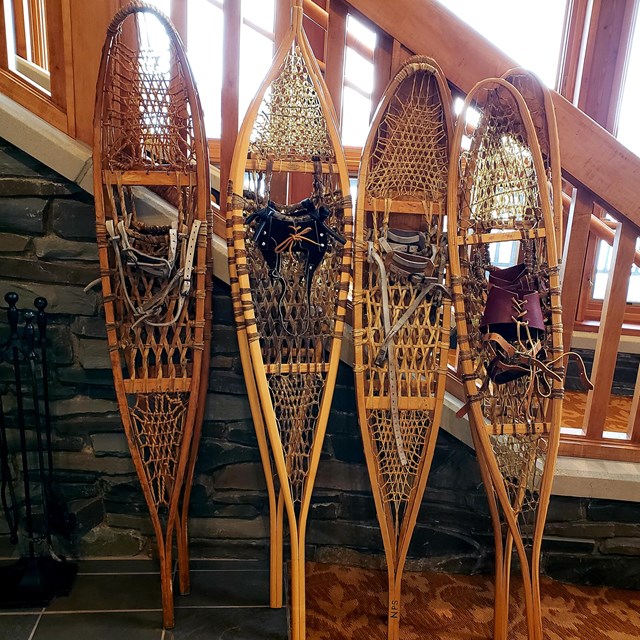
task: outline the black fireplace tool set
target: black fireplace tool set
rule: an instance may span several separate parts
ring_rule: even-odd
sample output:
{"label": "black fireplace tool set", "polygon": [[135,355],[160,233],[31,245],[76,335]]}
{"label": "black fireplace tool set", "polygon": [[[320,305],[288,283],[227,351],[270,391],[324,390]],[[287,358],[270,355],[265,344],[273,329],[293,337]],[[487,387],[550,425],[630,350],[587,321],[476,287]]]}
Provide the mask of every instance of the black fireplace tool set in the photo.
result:
{"label": "black fireplace tool set", "polygon": [[[20,327],[20,313],[16,306],[19,298],[15,292],[9,292],[3,297],[8,305],[7,318],[9,329],[8,341],[0,345],[0,365],[8,364],[8,383],[2,393],[15,394],[15,411],[5,412],[0,394],[0,499],[8,525],[11,544],[18,544],[20,531],[25,531],[28,553],[12,564],[0,567],[0,608],[14,607],[45,606],[55,597],[69,594],[78,570],[77,565],[56,554],[53,547],[53,534],[70,537],[75,527],[75,516],[68,512],[65,499],[56,484],[53,472],[52,433],[49,399],[49,376],[47,360],[47,299],[38,296],[34,302],[35,311],[26,309],[22,314],[24,325]],[[19,454],[23,496],[19,495],[18,484],[12,476],[11,465],[10,428],[17,429],[19,440]],[[35,443],[27,436],[35,432]],[[24,521],[20,518],[23,510]]]}

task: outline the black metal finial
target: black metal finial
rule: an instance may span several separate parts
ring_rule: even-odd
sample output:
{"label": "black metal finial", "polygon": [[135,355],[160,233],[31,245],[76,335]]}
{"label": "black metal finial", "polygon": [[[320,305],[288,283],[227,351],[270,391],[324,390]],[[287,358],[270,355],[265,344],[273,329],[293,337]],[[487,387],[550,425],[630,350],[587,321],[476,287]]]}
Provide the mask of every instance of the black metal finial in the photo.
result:
{"label": "black metal finial", "polygon": [[43,297],[37,297],[34,301],[34,305],[38,311],[37,312],[36,317],[39,333],[39,337],[41,342],[46,340],[47,316],[45,310],[48,305],[47,300]]}
{"label": "black metal finial", "polygon": [[7,316],[11,334],[10,339],[13,340],[18,337],[17,331],[18,327],[19,314],[16,307],[19,297],[17,293],[13,292],[9,292],[5,294],[4,298],[8,305]]}

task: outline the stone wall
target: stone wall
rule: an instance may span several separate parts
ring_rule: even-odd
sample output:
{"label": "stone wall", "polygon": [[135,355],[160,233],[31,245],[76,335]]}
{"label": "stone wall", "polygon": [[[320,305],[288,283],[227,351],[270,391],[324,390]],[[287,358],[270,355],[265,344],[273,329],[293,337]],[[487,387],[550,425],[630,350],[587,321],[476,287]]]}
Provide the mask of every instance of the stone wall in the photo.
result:
{"label": "stone wall", "polygon": [[[67,181],[0,140],[0,306],[7,290],[20,293],[20,306],[30,306],[36,294],[48,297],[51,316],[51,388],[55,454],[56,480],[72,512],[77,515],[77,526],[71,540],[59,540],[60,547],[71,556],[131,555],[151,551],[150,528],[143,497],[133,468],[116,407],[98,292],[83,293],[83,287],[98,275],[92,200]],[[216,281],[214,293],[214,338],[207,408],[192,497],[190,531],[196,553],[234,555],[267,551],[268,529],[266,492],[240,365],[228,286]],[[342,363],[311,510],[307,537],[309,558],[383,566],[382,547],[356,418],[352,371]],[[473,451],[441,430],[424,502],[410,550],[409,568],[432,568],[467,572],[492,571],[492,541],[487,505]],[[544,570],[560,578],[640,587],[640,506],[636,504],[554,497],[550,510]],[[9,366],[0,364],[0,388],[10,424],[15,418],[15,403],[11,395]],[[5,519],[0,517],[0,556],[15,553],[9,544]],[[16,429],[9,428],[14,467],[18,469]],[[0,311],[0,341],[6,337],[4,311]]]}

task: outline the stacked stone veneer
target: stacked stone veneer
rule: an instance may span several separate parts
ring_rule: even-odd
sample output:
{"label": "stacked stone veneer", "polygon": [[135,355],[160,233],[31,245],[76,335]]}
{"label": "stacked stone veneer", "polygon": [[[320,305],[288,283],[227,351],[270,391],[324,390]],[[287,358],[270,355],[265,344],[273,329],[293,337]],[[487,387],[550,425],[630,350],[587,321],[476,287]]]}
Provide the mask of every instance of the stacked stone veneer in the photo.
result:
{"label": "stacked stone veneer", "polygon": [[[0,306],[7,290],[18,291],[21,306],[31,305],[35,295],[44,295],[50,302],[51,409],[53,414],[56,479],[78,522],[73,540],[59,542],[70,555],[130,555],[151,549],[150,526],[144,501],[129,455],[115,401],[99,295],[95,290],[85,294],[83,287],[98,275],[92,199],[78,188],[8,144],[0,141]],[[200,552],[235,555],[266,549],[268,541],[266,492],[239,360],[228,286],[217,282],[214,291],[214,337],[207,408],[192,497],[190,533]],[[310,558],[383,566],[382,548],[357,423],[351,370],[342,363],[312,504],[307,540]],[[467,572],[492,570],[492,540],[485,496],[473,452],[444,431],[440,434],[425,499],[410,551],[409,568],[434,568]],[[562,578],[640,587],[640,505],[583,499],[558,498],[551,503],[544,565],[548,573]],[[0,388],[10,420],[16,413],[9,386],[10,367],[1,365]],[[0,556],[16,553],[9,545],[6,524],[0,516]],[[14,468],[18,470],[17,432],[10,428]],[[4,309],[0,313],[0,340],[7,336]]]}

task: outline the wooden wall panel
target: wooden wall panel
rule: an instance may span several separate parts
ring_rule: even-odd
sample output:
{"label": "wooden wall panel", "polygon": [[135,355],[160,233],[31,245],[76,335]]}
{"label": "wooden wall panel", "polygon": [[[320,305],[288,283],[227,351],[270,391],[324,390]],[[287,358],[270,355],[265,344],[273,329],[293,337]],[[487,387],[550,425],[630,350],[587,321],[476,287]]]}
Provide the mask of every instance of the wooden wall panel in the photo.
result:
{"label": "wooden wall panel", "polygon": [[95,103],[96,83],[102,48],[106,35],[107,28],[115,14],[121,6],[120,0],[104,0],[100,2],[88,2],[84,0],[70,0],[70,6],[72,19],[71,26],[71,37],[73,56],[73,66],[76,137],[91,146],[93,139],[93,116]]}

